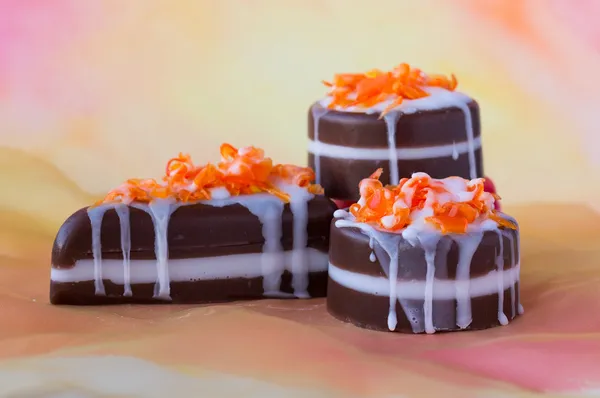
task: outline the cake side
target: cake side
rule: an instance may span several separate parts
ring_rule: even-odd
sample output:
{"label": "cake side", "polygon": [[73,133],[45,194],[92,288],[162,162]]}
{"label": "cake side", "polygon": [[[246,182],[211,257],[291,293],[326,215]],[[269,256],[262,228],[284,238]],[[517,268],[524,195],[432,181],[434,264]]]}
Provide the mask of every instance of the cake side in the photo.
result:
{"label": "cake side", "polygon": [[[431,323],[437,331],[478,330],[500,325],[506,320],[510,321],[519,315],[519,290],[518,235],[515,230],[502,228],[500,233],[486,231],[472,257],[468,275],[470,309],[472,321],[468,326],[462,328],[457,325],[457,292],[465,281],[458,280],[461,249],[465,244],[460,240],[455,240],[450,236],[443,236],[435,247],[433,278],[428,281],[426,255],[426,250],[407,241],[400,236],[398,240],[398,270],[396,292],[398,304],[395,308],[397,324],[394,330],[406,333],[425,333],[425,291],[428,286],[432,293]],[[335,223],[339,218],[332,221],[327,308],[336,318],[375,330],[388,331],[388,319],[390,303],[389,270],[391,259],[376,241],[370,242],[369,237],[356,228],[337,228]],[[498,261],[497,254],[502,254],[502,260]],[[465,239],[477,239],[468,235]]]}
{"label": "cake side", "polygon": [[[318,143],[341,147],[370,149],[379,148],[388,149],[388,140],[386,123],[379,113],[352,112],[325,108],[321,102],[316,102],[308,110],[308,137],[312,146],[315,141],[315,122],[318,121]],[[466,152],[464,147],[466,142],[466,121],[462,108],[449,104],[443,107],[419,110],[411,113],[407,113],[398,118],[395,128],[396,132],[396,143],[399,148],[427,148],[451,145],[456,142],[459,154]],[[473,137],[476,141],[476,146],[480,146],[480,131],[479,106],[476,101],[465,97],[465,104],[469,109],[473,131]],[[410,100],[404,103],[410,105]],[[367,157],[365,152],[362,157]],[[367,175],[372,174],[372,169]]]}
{"label": "cake side", "polygon": [[[170,217],[167,232],[167,240],[170,259],[198,258],[247,253],[260,253],[265,242],[261,220],[241,204],[235,203],[224,206],[213,206],[209,201],[205,203],[197,203],[177,206]],[[156,239],[154,226],[151,214],[139,208],[123,205],[118,206],[107,205],[102,221],[100,236],[100,243],[103,259],[123,260],[123,250],[121,231],[125,229],[129,230],[130,247],[129,251],[131,260],[149,260],[156,259],[155,243]],[[71,269],[79,260],[93,260],[92,235],[92,224],[88,215],[88,206],[74,213],[65,222],[58,231],[53,247],[51,264],[54,269]],[[322,196],[316,196],[307,202],[307,246],[327,254],[328,248],[329,225],[336,207],[330,200]],[[280,243],[283,250],[292,250],[294,237],[293,214],[289,204],[284,204],[281,219],[281,231]],[[129,213],[126,219],[119,217],[120,212]],[[276,199],[266,196],[258,199],[267,201]]]}
{"label": "cake side", "polygon": [[360,200],[351,206],[349,212],[342,210],[336,212],[332,223],[327,307],[330,313],[337,318],[370,329],[412,333],[482,329],[507,324],[522,312],[519,294],[520,254],[518,225],[515,220],[494,210],[495,195],[485,192],[483,179],[470,180],[454,177],[439,180],[422,173],[416,173],[409,179],[403,179],[398,186],[385,186],[377,179],[382,171],[378,170],[375,174],[360,183]]}
{"label": "cake side", "polygon": [[57,304],[92,304],[134,302],[210,302],[241,298],[260,298],[265,296],[306,298],[325,295],[329,225],[336,205],[322,195],[321,187],[309,183],[313,177],[312,170],[289,165],[273,165],[257,149],[250,147],[238,150],[225,145],[222,149],[223,160],[216,166],[194,166],[189,158],[183,155],[168,163],[166,176],[163,182],[151,180],[131,180],[109,193],[103,201],[74,213],[59,230],[52,253],[51,288],[51,302]]}
{"label": "cake side", "polygon": [[335,75],[332,83],[325,82],[330,89],[324,99],[314,104],[309,110],[308,123],[309,144],[308,149],[309,165],[315,170],[317,182],[325,187],[330,197],[341,200],[353,200],[355,187],[363,177],[380,167],[386,170],[381,179],[386,184],[398,184],[400,178],[408,176],[417,171],[426,173],[435,178],[454,176],[472,179],[484,176],[483,167],[479,107],[476,101],[464,94],[455,91],[457,79],[436,75],[427,75],[418,69],[403,64],[389,72],[376,70],[365,73]]}

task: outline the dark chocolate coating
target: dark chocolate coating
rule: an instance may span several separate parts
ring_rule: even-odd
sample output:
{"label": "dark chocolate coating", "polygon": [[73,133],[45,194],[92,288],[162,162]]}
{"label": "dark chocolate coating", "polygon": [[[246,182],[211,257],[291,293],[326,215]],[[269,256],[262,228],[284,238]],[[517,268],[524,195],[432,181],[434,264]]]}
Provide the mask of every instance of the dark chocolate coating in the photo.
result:
{"label": "dark chocolate coating", "polygon": [[[237,204],[219,207],[202,204],[180,206],[171,216],[167,236],[170,259],[196,258],[249,253],[261,253],[264,242],[261,221],[243,206]],[[57,304],[90,305],[99,304],[144,303],[204,303],[263,298],[263,277],[249,278],[237,278],[183,282],[171,281],[171,301],[153,298],[155,283],[131,284],[132,297],[123,297],[123,286],[104,279],[106,296],[95,295],[94,280],[69,283],[50,281],[50,303]],[[92,259],[92,230],[86,207],[72,214],[59,229],[52,251],[52,267],[57,268],[71,268],[79,259]],[[330,224],[337,206],[325,196],[315,196],[308,204],[307,246],[326,253],[329,247]],[[156,259],[154,225],[150,215],[145,211],[130,207],[129,211],[131,246],[130,259]],[[101,228],[102,259],[123,259],[118,213],[111,209],[106,211]],[[282,235],[281,242],[283,250],[291,250],[293,246],[293,217],[290,207],[286,203],[282,216]],[[308,273],[308,292],[311,297],[323,297],[326,293],[327,271]],[[280,290],[292,294],[291,274],[285,270],[282,276]]]}
{"label": "dark chocolate coating", "polygon": [[[444,145],[467,141],[466,124],[463,111],[456,107],[404,114],[398,119],[396,127],[396,148],[414,148]],[[388,148],[387,127],[384,120],[379,119],[379,114],[370,114],[351,112],[332,111],[321,116],[319,120],[319,133],[318,140],[322,143],[355,148]],[[389,184],[389,160],[360,160],[331,158],[320,155],[320,183],[329,197],[341,200],[355,200],[358,183],[381,166],[384,170],[380,180],[385,184]],[[435,178],[443,178],[451,176],[457,176],[470,179],[468,153],[464,152],[455,160],[450,156],[438,158],[398,160],[399,177],[410,177],[413,172],[424,172]],[[473,101],[468,104],[471,114],[474,139],[481,135],[479,108],[477,102]],[[476,149],[475,154],[475,162],[477,177],[483,177],[482,149]],[[310,139],[315,139],[312,106],[308,117],[308,135]],[[308,162],[310,167],[315,167],[314,155],[309,153]],[[314,107],[321,107],[318,103]]]}
{"label": "dark chocolate coating", "polygon": [[[238,278],[181,282],[170,282],[170,301],[153,298],[155,283],[132,284],[132,297],[123,297],[123,287],[108,280],[103,281],[106,295],[95,295],[94,281],[65,283],[61,282],[51,282],[50,289],[50,299],[52,304],[63,305],[102,305],[125,304],[200,304],[263,299],[263,285],[262,277],[248,279],[244,278]],[[307,291],[311,297],[325,297],[327,287],[327,272],[312,272],[308,274],[308,286]],[[291,283],[292,275],[286,270],[282,275],[281,288],[282,293],[294,293]]]}
{"label": "dark chocolate coating", "polygon": [[[338,320],[356,325],[363,328],[378,331],[390,332],[387,323],[389,307],[389,297],[367,294],[346,288],[329,279],[327,289],[327,308],[329,313]],[[467,328],[461,330],[456,324],[456,300],[433,300],[433,323],[436,328],[436,333],[443,332],[478,330],[488,329],[500,325],[498,321],[498,294],[471,298],[471,309],[473,316],[473,320]],[[398,323],[394,332],[413,334],[414,332],[400,305],[396,303],[396,311],[398,318]],[[504,290],[504,312],[508,319],[512,322],[511,289]],[[423,300],[407,300],[408,307],[422,311],[423,305]],[[515,302],[519,303],[519,283],[515,284]],[[519,313],[514,313],[516,318]]]}
{"label": "dark chocolate coating", "polygon": [[[167,235],[169,258],[174,259],[207,257],[224,255],[261,252],[264,241],[261,221],[241,204],[219,207],[202,204],[194,204],[180,207],[171,215]],[[91,225],[86,208],[82,208],[69,217],[60,228],[56,237],[52,251],[52,266],[56,268],[71,268],[78,259],[92,259],[92,236]],[[324,196],[315,196],[308,204],[309,219],[307,228],[308,246],[326,252],[328,248],[330,223],[337,206]],[[155,259],[155,237],[153,221],[150,215],[145,211],[130,207],[131,259]],[[122,255],[119,218],[115,210],[111,209],[104,214],[101,231],[102,257],[106,259],[121,259]],[[291,250],[293,242],[293,218],[289,204],[285,204],[282,217],[282,237],[281,242],[284,250]]]}
{"label": "dark chocolate coating", "polygon": [[[389,297],[366,294],[346,287],[329,278],[327,304],[328,311],[336,318],[368,329],[388,331],[387,319],[389,310]],[[389,263],[389,259],[383,250],[379,250],[375,242],[376,262],[371,262],[369,257],[373,250],[369,246],[369,237],[355,228],[337,228],[333,220],[331,230],[330,262],[338,268],[358,274],[387,277],[379,260],[384,256],[382,261]],[[398,259],[398,280],[412,280],[425,281],[426,269],[425,251],[419,247],[414,247],[408,242],[401,238]],[[482,240],[471,261],[470,278],[481,277],[496,269],[496,255],[500,250],[499,236],[495,231],[484,232]],[[476,330],[498,326],[498,305],[499,295],[495,294],[471,298],[472,322],[467,329]],[[443,236],[437,246],[435,261],[435,279],[455,279],[459,253],[459,245],[448,236]],[[462,330],[456,324],[457,300],[433,300],[433,324],[438,331],[453,331]],[[518,246],[518,232],[508,229],[503,232],[512,236],[513,240],[512,247],[508,237],[502,234],[503,244],[504,269],[508,270],[515,266],[519,259]],[[412,325],[401,306],[396,304],[397,323],[396,332],[413,333]],[[511,302],[511,288],[504,292],[504,312],[509,320],[513,319],[513,310]],[[422,313],[425,300],[407,300],[409,313]],[[515,289],[515,316],[518,316],[518,282]]]}
{"label": "dark chocolate coating", "polygon": [[[367,177],[379,168],[385,169],[379,180],[385,185],[389,184],[389,160],[367,160],[339,159],[321,156],[320,160],[321,172],[321,186],[327,187],[326,194],[333,199],[357,201],[359,197],[357,188],[360,180]],[[400,177],[409,177],[415,172],[420,172],[424,170],[429,170],[428,174],[433,178],[447,178],[446,170],[452,170],[455,175],[470,178],[469,162],[467,153],[461,153],[456,161],[451,156],[427,159],[403,160],[398,161]],[[476,160],[477,176],[483,176],[482,162]],[[481,159],[482,150],[478,148],[475,152],[475,159]],[[309,164],[314,168],[314,155],[309,153]]]}

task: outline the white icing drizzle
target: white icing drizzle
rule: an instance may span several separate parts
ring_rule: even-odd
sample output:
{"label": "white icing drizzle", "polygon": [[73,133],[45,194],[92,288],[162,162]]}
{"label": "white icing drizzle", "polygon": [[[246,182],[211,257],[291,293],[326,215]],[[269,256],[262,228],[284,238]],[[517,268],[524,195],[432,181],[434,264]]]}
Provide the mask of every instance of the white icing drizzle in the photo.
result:
{"label": "white icing drizzle", "polygon": [[499,240],[499,249],[496,253],[496,265],[498,272],[498,293],[497,291],[498,299],[498,320],[501,325],[507,325],[509,321],[504,312],[504,283],[503,278],[504,276],[502,272],[504,268],[504,248],[503,235],[502,231],[498,229],[496,232]]}
{"label": "white icing drizzle", "polygon": [[102,262],[101,239],[101,228],[104,215],[109,208],[106,206],[95,206],[87,209],[87,213],[91,223],[92,239],[92,251],[94,267],[94,275],[95,295],[105,295],[105,290],[102,275]]}
{"label": "white icing drizzle", "polygon": [[[398,255],[399,247],[402,236],[379,231],[367,224],[355,222],[347,218],[351,218],[350,214],[343,210],[337,210],[334,214],[334,218],[343,218],[335,221],[335,226],[339,228],[349,227],[350,228],[356,228],[360,230],[369,237],[370,241],[375,243],[380,246],[389,258],[389,264],[387,270],[380,257],[380,262],[389,282],[389,299],[388,326],[389,330],[395,330],[397,323],[396,303],[399,299],[396,291],[398,275]],[[408,316],[408,312],[404,301],[399,301],[406,315]],[[418,325],[411,323],[414,332],[418,331]]]}
{"label": "white icing drizzle", "polygon": [[124,290],[123,295],[128,297],[132,295],[131,282],[130,252],[131,248],[130,231],[129,208],[126,204],[121,204],[114,207],[119,218],[120,224],[121,244],[123,259],[123,270]]}
{"label": "white icing drizzle", "polygon": [[293,217],[293,238],[292,271],[293,275],[292,282],[292,287],[294,291],[294,295],[299,298],[310,298],[307,288],[309,283],[308,278],[308,259],[306,255],[306,249],[308,241],[307,233],[308,219],[308,202],[314,196],[305,189],[297,186],[287,185],[285,186],[279,186],[282,190],[290,195],[290,207]]}
{"label": "white icing drizzle", "polygon": [[455,106],[459,107],[463,112],[465,119],[465,123],[467,136],[468,150],[468,156],[469,164],[470,178],[473,179],[477,178],[477,174],[475,156],[474,135],[472,123],[472,118],[471,114],[470,109],[467,103],[456,101]]}
{"label": "white icing drizzle", "polygon": [[[313,120],[313,128],[314,142],[319,142],[319,129],[320,121],[321,117],[328,113],[328,109],[317,104],[315,104],[311,109],[312,116]],[[316,184],[320,184],[321,182],[320,153],[313,153],[314,158],[315,176]]]}
{"label": "white icing drizzle", "polygon": [[377,260],[377,258],[373,250],[374,246],[374,241],[372,237],[369,237],[369,246],[371,250],[371,252],[369,256],[369,260],[372,262],[376,262]]}
{"label": "white icing drizzle", "polygon": [[[389,278],[357,273],[344,269],[340,266],[330,263],[328,269],[330,278],[345,287],[362,293],[386,297],[389,296]],[[470,290],[470,297],[474,298],[492,295],[497,292],[497,275],[498,271],[495,269],[487,274],[471,279]],[[424,295],[425,287],[425,281],[419,280],[397,280],[396,294],[400,302],[404,300],[422,300]],[[457,280],[448,279],[438,279],[434,279],[435,288],[433,292],[433,300],[453,300],[455,296]],[[520,268],[518,265],[516,267],[503,271],[505,284],[505,289],[509,288],[510,280],[518,280]]]}
{"label": "white icing drizzle", "polygon": [[[230,196],[222,189],[211,191],[212,196],[220,198],[200,202],[204,204],[219,207],[235,204],[241,205],[258,218],[262,225],[264,243],[261,258],[264,296],[279,297],[286,296],[280,290],[282,274],[285,270],[284,253],[281,245],[282,231],[282,218],[284,203],[278,198],[269,194],[259,194],[235,196]],[[293,185],[281,183],[277,184],[278,188],[290,195],[290,208],[293,219],[293,247],[291,264],[292,280],[292,286],[294,290],[294,296],[301,298],[309,298],[307,290],[308,286],[309,259],[306,254],[308,218],[308,202],[314,197],[306,189]]]}
{"label": "white icing drizzle", "polygon": [[276,296],[280,294],[281,277],[284,270],[284,265],[282,259],[282,248],[281,244],[282,230],[282,214],[284,207],[284,203],[274,196],[267,194],[257,194],[253,195],[233,196],[227,198],[217,199],[201,202],[208,205],[219,207],[238,204],[244,207],[259,219],[262,225],[262,232],[265,243],[264,242],[261,259],[263,280],[263,288],[265,296]]}
{"label": "white icing drizzle", "polygon": [[397,293],[397,286],[396,282],[398,278],[398,245],[395,245],[394,248],[389,248],[385,250],[392,250],[388,251],[390,258],[388,278],[390,282],[389,310],[388,317],[388,326],[389,330],[395,330],[397,324],[396,301],[398,300]]}
{"label": "white icing drizzle", "polygon": [[174,200],[168,199],[155,199],[147,205],[139,203],[133,203],[130,205],[146,212],[151,216],[154,225],[155,241],[155,248],[157,275],[156,285],[154,291],[154,298],[165,300],[170,300],[170,285],[168,261],[168,228],[171,215],[179,205]]}
{"label": "white icing drizzle", "polygon": [[452,148],[453,146],[452,153],[452,159],[456,161],[459,157],[459,153],[457,149],[456,142],[457,141],[453,141],[453,143]]}
{"label": "white icing drizzle", "polygon": [[396,134],[396,127],[398,121],[403,114],[399,112],[393,111],[386,114],[383,118],[386,124],[387,131],[388,149],[389,154],[390,174],[390,185],[397,185],[399,181],[398,159],[397,155]]}
{"label": "white icing drizzle", "polygon": [[483,231],[469,234],[452,236],[452,239],[458,244],[459,250],[459,257],[456,272],[456,285],[457,315],[456,324],[461,328],[466,328],[472,323],[471,299],[469,290],[470,288],[470,269],[473,256],[479,245],[483,236]]}

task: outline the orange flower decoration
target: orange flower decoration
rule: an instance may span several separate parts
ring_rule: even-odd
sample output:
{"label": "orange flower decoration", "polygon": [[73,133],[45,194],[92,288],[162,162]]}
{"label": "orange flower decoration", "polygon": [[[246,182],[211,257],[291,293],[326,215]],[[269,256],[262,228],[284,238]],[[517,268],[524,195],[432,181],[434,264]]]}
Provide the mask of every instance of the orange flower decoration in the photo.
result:
{"label": "orange flower decoration", "polygon": [[265,193],[275,195],[285,202],[289,202],[290,198],[278,185],[282,183],[290,184],[305,188],[312,194],[322,194],[323,190],[320,186],[311,183],[314,179],[313,169],[291,165],[273,164],[271,158],[265,158],[263,149],[248,147],[238,149],[229,144],[223,144],[220,149],[221,160],[217,165],[209,163],[203,166],[196,166],[189,155],[182,154],[168,161],[162,181],[157,181],[153,179],[131,179],[109,193],[100,203],[121,202],[125,203],[138,202],[148,203],[154,199],[161,199],[172,198],[180,202],[192,202],[211,199],[211,189],[218,188],[225,188],[231,196]]}
{"label": "orange flower decoration", "polygon": [[376,69],[365,73],[355,73],[336,74],[332,82],[322,82],[331,89],[328,95],[333,98],[328,107],[332,109],[339,107],[343,108],[354,107],[368,108],[388,100],[394,100],[381,112],[381,117],[400,104],[406,99],[411,100],[430,96],[423,88],[430,87],[438,87],[453,91],[457,86],[457,78],[453,75],[447,77],[443,75],[427,75],[417,68],[413,68],[406,63],[402,63],[391,71],[384,72]]}
{"label": "orange flower decoration", "polygon": [[512,222],[501,217],[494,211],[494,203],[498,196],[484,191],[484,179],[467,180],[457,177],[451,177],[440,180],[434,179],[424,173],[416,173],[410,178],[403,178],[397,186],[383,186],[379,179],[383,169],[379,169],[368,178],[361,181],[359,188],[361,196],[359,202],[351,205],[349,210],[358,222],[374,224],[380,228],[392,232],[402,230],[419,218],[423,218],[425,222],[432,224],[443,233],[466,233],[469,224],[473,223],[477,220],[491,219],[501,226],[516,229],[516,225]]}

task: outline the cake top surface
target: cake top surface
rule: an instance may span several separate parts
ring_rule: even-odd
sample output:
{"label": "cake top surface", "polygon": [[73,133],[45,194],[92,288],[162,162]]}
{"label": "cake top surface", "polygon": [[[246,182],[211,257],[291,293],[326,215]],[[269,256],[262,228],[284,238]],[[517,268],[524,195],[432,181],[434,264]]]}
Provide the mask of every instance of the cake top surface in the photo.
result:
{"label": "cake top surface", "polygon": [[288,187],[301,188],[312,194],[323,194],[321,186],[311,183],[314,179],[314,171],[310,168],[286,164],[274,164],[270,158],[265,157],[262,149],[250,146],[238,149],[229,144],[222,144],[220,148],[221,161],[215,164],[194,165],[190,155],[181,153],[167,162],[165,173],[161,180],[149,179],[130,179],[111,191],[97,204],[116,203],[129,204],[133,202],[148,203],[156,199],[169,199],[177,202],[190,203],[213,199],[221,199],[232,196],[248,195],[264,193],[273,195],[287,203],[291,199]]}
{"label": "cake top surface", "polygon": [[446,234],[454,233],[463,234],[475,229],[494,229],[499,226],[516,229],[516,224],[498,215],[494,210],[494,205],[497,195],[484,191],[484,178],[469,180],[458,177],[450,177],[443,179],[435,179],[424,173],[415,173],[409,178],[403,178],[397,186],[383,186],[379,179],[383,169],[379,169],[368,178],[362,180],[359,185],[360,199],[348,209],[356,222],[366,223],[384,231],[401,233],[409,227],[419,229],[429,229]]}
{"label": "cake top surface", "polygon": [[[427,104],[423,99],[453,93],[458,83],[454,75],[447,76],[438,74],[429,75],[417,68],[412,67],[408,64],[402,63],[390,71],[385,71],[374,69],[364,73],[344,73],[336,74],[331,82],[323,81],[323,84],[329,88],[327,96],[320,104],[330,109],[359,112],[380,112],[382,116],[399,107],[407,100],[411,102],[419,100],[425,105],[429,105],[435,108],[435,104]],[[467,96],[462,97],[466,100],[470,100]]]}

